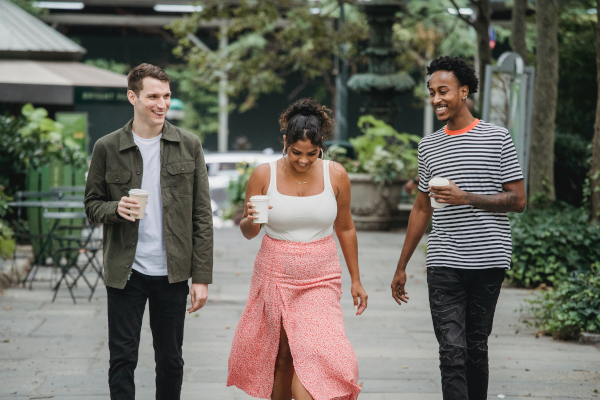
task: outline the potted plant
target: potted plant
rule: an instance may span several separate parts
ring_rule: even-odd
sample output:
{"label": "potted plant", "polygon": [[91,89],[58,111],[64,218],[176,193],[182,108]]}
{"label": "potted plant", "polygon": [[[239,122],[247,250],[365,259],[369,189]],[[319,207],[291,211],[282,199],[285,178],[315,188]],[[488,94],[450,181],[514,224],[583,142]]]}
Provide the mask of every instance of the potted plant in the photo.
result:
{"label": "potted plant", "polygon": [[346,157],[346,149],[333,144],[329,150],[330,157],[344,166],[348,172],[351,182],[351,212],[357,230],[390,230],[398,221],[400,216],[398,208],[402,187],[408,180],[413,178],[417,171],[417,151],[416,144],[421,140],[419,136],[403,133],[399,133],[391,126],[370,115],[360,117],[358,125],[363,135],[349,140],[357,155],[357,160],[352,160]]}

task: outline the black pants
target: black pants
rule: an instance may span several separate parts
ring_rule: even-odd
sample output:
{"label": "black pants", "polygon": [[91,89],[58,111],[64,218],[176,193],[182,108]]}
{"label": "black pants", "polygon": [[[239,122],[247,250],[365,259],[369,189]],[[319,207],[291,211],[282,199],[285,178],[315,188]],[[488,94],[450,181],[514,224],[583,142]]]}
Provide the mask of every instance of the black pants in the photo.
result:
{"label": "black pants", "polygon": [[167,276],[148,276],[134,271],[124,289],[107,287],[109,344],[110,356],[109,379],[110,396],[112,400],[135,400],[134,371],[137,365],[142,321],[147,299],[149,301],[149,310],[156,366],[156,400],[178,400],[180,396],[183,374],[182,346],[188,287],[187,281],[169,284]]}
{"label": "black pants", "polygon": [[430,305],[434,328],[439,345],[440,365],[443,395],[443,400],[487,400],[489,375],[487,342],[492,330],[494,314],[505,272],[503,268],[477,269],[466,269],[430,267],[427,272]]}

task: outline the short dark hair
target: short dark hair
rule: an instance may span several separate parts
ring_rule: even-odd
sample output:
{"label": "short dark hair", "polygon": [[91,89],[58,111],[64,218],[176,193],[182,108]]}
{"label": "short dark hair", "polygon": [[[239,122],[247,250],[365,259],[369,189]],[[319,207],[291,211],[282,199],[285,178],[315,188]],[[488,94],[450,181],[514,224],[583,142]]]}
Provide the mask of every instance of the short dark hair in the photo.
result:
{"label": "short dark hair", "polygon": [[159,80],[165,82],[170,82],[169,76],[165,72],[162,68],[151,64],[146,63],[142,63],[129,72],[127,77],[128,83],[128,90],[132,90],[138,97],[140,92],[143,88],[143,79],[146,77],[151,77]]}
{"label": "short dark hair", "polygon": [[461,86],[469,86],[469,94],[477,93],[478,89],[479,81],[475,73],[474,69],[463,60],[456,57],[443,56],[433,60],[427,68],[427,74],[431,76],[434,72],[441,71],[447,71],[452,72],[459,82]]}
{"label": "short dark hair", "polygon": [[314,99],[308,98],[304,98],[296,102],[287,108],[280,116],[279,121],[281,132],[285,133],[286,137],[286,142],[288,146],[299,140],[310,140],[312,144],[316,145],[321,149],[325,148],[323,142],[327,139],[333,130],[333,120],[330,116],[331,110]]}

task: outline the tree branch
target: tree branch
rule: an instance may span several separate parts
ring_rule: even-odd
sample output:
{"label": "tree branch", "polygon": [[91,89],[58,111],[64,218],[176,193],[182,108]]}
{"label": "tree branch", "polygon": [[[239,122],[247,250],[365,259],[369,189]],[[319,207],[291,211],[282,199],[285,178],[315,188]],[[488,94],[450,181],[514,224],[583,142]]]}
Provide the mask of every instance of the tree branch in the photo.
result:
{"label": "tree branch", "polygon": [[[472,26],[474,26],[474,24],[469,20],[470,19],[465,17],[461,14],[460,13],[460,7],[456,4],[455,0],[450,0],[457,12],[457,16],[463,20],[463,21]],[[475,1],[471,0],[476,4],[478,4],[479,3],[475,3]]]}
{"label": "tree branch", "polygon": [[288,101],[292,101],[308,84],[308,81],[304,76],[303,81],[303,82],[294,89],[287,97]]}

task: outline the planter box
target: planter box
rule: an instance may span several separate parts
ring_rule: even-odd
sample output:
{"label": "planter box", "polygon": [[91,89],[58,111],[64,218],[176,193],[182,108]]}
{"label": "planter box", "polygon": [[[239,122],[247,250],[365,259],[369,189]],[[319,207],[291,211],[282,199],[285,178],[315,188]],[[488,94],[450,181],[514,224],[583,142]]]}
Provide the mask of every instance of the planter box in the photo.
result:
{"label": "planter box", "polygon": [[385,231],[398,226],[407,218],[401,214],[398,205],[400,199],[402,187],[408,181],[404,180],[399,180],[390,185],[386,185],[381,188],[373,180],[369,174],[349,174],[351,185],[351,211],[355,226],[357,230],[368,231]]}
{"label": "planter box", "polygon": [[590,344],[600,344],[600,334],[590,333],[580,332],[579,335],[579,340],[581,343]]}

